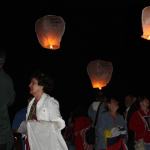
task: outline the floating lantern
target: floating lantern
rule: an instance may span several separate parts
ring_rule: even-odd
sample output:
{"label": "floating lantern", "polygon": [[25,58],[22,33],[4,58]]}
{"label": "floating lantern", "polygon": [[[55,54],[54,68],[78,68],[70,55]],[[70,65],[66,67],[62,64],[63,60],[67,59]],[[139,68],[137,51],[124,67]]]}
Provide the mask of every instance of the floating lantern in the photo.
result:
{"label": "floating lantern", "polygon": [[42,47],[49,49],[56,50],[54,49],[59,49],[60,47],[60,45],[61,39],[64,33],[65,27],[65,23],[63,19],[61,17],[53,15],[48,15],[46,16],[45,16],[36,21],[35,28],[35,29],[37,36],[38,40]]}
{"label": "floating lantern", "polygon": [[113,69],[112,63],[110,62],[105,61],[101,60],[97,60],[90,62],[87,67],[87,70],[93,86],[93,88],[99,88],[100,90],[108,84],[111,78],[112,73]]}
{"label": "floating lantern", "polygon": [[150,7],[145,7],[142,12],[142,23],[143,35],[141,37],[145,39],[150,40]]}

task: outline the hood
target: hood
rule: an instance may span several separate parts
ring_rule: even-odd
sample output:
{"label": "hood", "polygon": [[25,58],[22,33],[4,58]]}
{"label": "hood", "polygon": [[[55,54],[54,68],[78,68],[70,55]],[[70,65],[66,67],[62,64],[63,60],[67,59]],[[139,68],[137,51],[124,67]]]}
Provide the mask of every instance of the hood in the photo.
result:
{"label": "hood", "polygon": [[99,101],[97,102],[93,102],[92,105],[93,110],[97,111],[98,107],[101,102]]}

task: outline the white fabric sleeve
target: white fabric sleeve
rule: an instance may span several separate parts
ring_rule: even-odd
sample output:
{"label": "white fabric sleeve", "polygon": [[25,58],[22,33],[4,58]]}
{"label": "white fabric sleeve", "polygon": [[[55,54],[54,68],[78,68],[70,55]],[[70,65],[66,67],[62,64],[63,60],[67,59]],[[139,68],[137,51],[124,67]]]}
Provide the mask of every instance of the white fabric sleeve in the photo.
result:
{"label": "white fabric sleeve", "polygon": [[57,102],[54,98],[53,100],[49,102],[50,108],[50,115],[49,113],[50,117],[50,120],[54,122],[56,122],[54,121],[58,122],[59,125],[58,125],[61,131],[65,126],[65,122],[62,118],[59,110],[59,105],[58,100]]}

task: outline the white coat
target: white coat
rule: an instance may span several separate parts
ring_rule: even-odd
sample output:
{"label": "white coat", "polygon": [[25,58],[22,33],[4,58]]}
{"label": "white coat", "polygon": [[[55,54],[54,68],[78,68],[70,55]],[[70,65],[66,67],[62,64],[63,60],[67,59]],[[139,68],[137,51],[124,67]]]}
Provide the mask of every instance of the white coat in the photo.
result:
{"label": "white coat", "polygon": [[[53,131],[54,137],[57,137],[53,145],[55,148],[55,150],[67,150],[67,147],[65,142],[63,138],[62,137],[60,130],[62,130],[65,126],[65,122],[62,118],[60,114],[59,107],[59,103],[52,97],[51,97],[45,93],[43,93],[43,94],[38,102],[36,106],[36,112],[37,120],[47,121],[58,122],[58,126],[54,128],[53,126],[57,126],[53,124],[53,125],[48,126],[48,123],[47,123],[39,128],[39,126],[42,124],[37,122],[36,121],[37,126],[36,129],[36,132],[34,128],[31,128],[30,122],[27,123],[27,129],[29,142],[30,148],[32,150],[36,150],[36,146],[35,148],[31,148],[34,147],[31,145],[36,145],[34,144],[39,141],[36,141],[32,140],[33,139],[35,135],[34,132],[38,133],[38,135],[42,139],[43,135],[45,137],[44,133],[53,133],[49,131],[52,130],[56,130],[54,131]],[[35,99],[34,97],[30,102],[27,109],[26,119],[27,121],[30,111],[31,107]],[[49,138],[45,138],[48,139],[45,141],[44,139],[44,143],[48,143],[46,144],[48,145],[44,144],[45,148],[43,149],[47,150],[47,148],[50,149],[54,149],[51,147],[49,147],[50,137]],[[38,143],[41,145],[43,145],[43,141],[38,140],[42,143]],[[40,131],[45,131],[42,133],[40,133]],[[62,144],[63,146],[64,147],[60,148]],[[38,131],[37,131],[38,129],[40,130]],[[51,141],[52,143],[52,140]]]}
{"label": "white coat", "polygon": [[[59,123],[60,129],[61,131],[65,126],[65,122],[62,118],[60,114],[59,107],[59,103],[54,98],[49,96],[48,94],[44,93],[43,94],[38,102],[36,106],[36,112],[37,120],[50,121],[57,121]],[[27,121],[30,111],[31,107],[35,99],[34,97],[30,102],[27,109],[26,119]]]}

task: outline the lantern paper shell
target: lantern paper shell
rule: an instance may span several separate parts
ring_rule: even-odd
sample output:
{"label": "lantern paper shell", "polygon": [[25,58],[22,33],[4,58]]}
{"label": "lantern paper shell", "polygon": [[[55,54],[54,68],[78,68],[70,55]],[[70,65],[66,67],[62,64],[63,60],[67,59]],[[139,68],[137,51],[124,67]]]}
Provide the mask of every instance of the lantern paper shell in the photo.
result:
{"label": "lantern paper shell", "polygon": [[143,35],[141,37],[145,39],[150,40],[150,7],[145,7],[142,12],[142,23]]}
{"label": "lantern paper shell", "polygon": [[102,89],[102,87],[105,87],[109,82],[111,78],[113,69],[112,63],[110,62],[105,61],[101,60],[97,60],[90,62],[87,67],[87,69],[89,76],[91,80],[92,86],[93,84],[93,88],[97,88]]}
{"label": "lantern paper shell", "polygon": [[41,44],[41,46],[47,49],[53,49],[51,50],[59,49],[60,47],[60,45],[61,39],[64,33],[65,27],[65,23],[63,19],[61,17],[52,15],[48,15],[46,16],[45,16],[36,21],[35,28],[35,29],[39,43]]}

